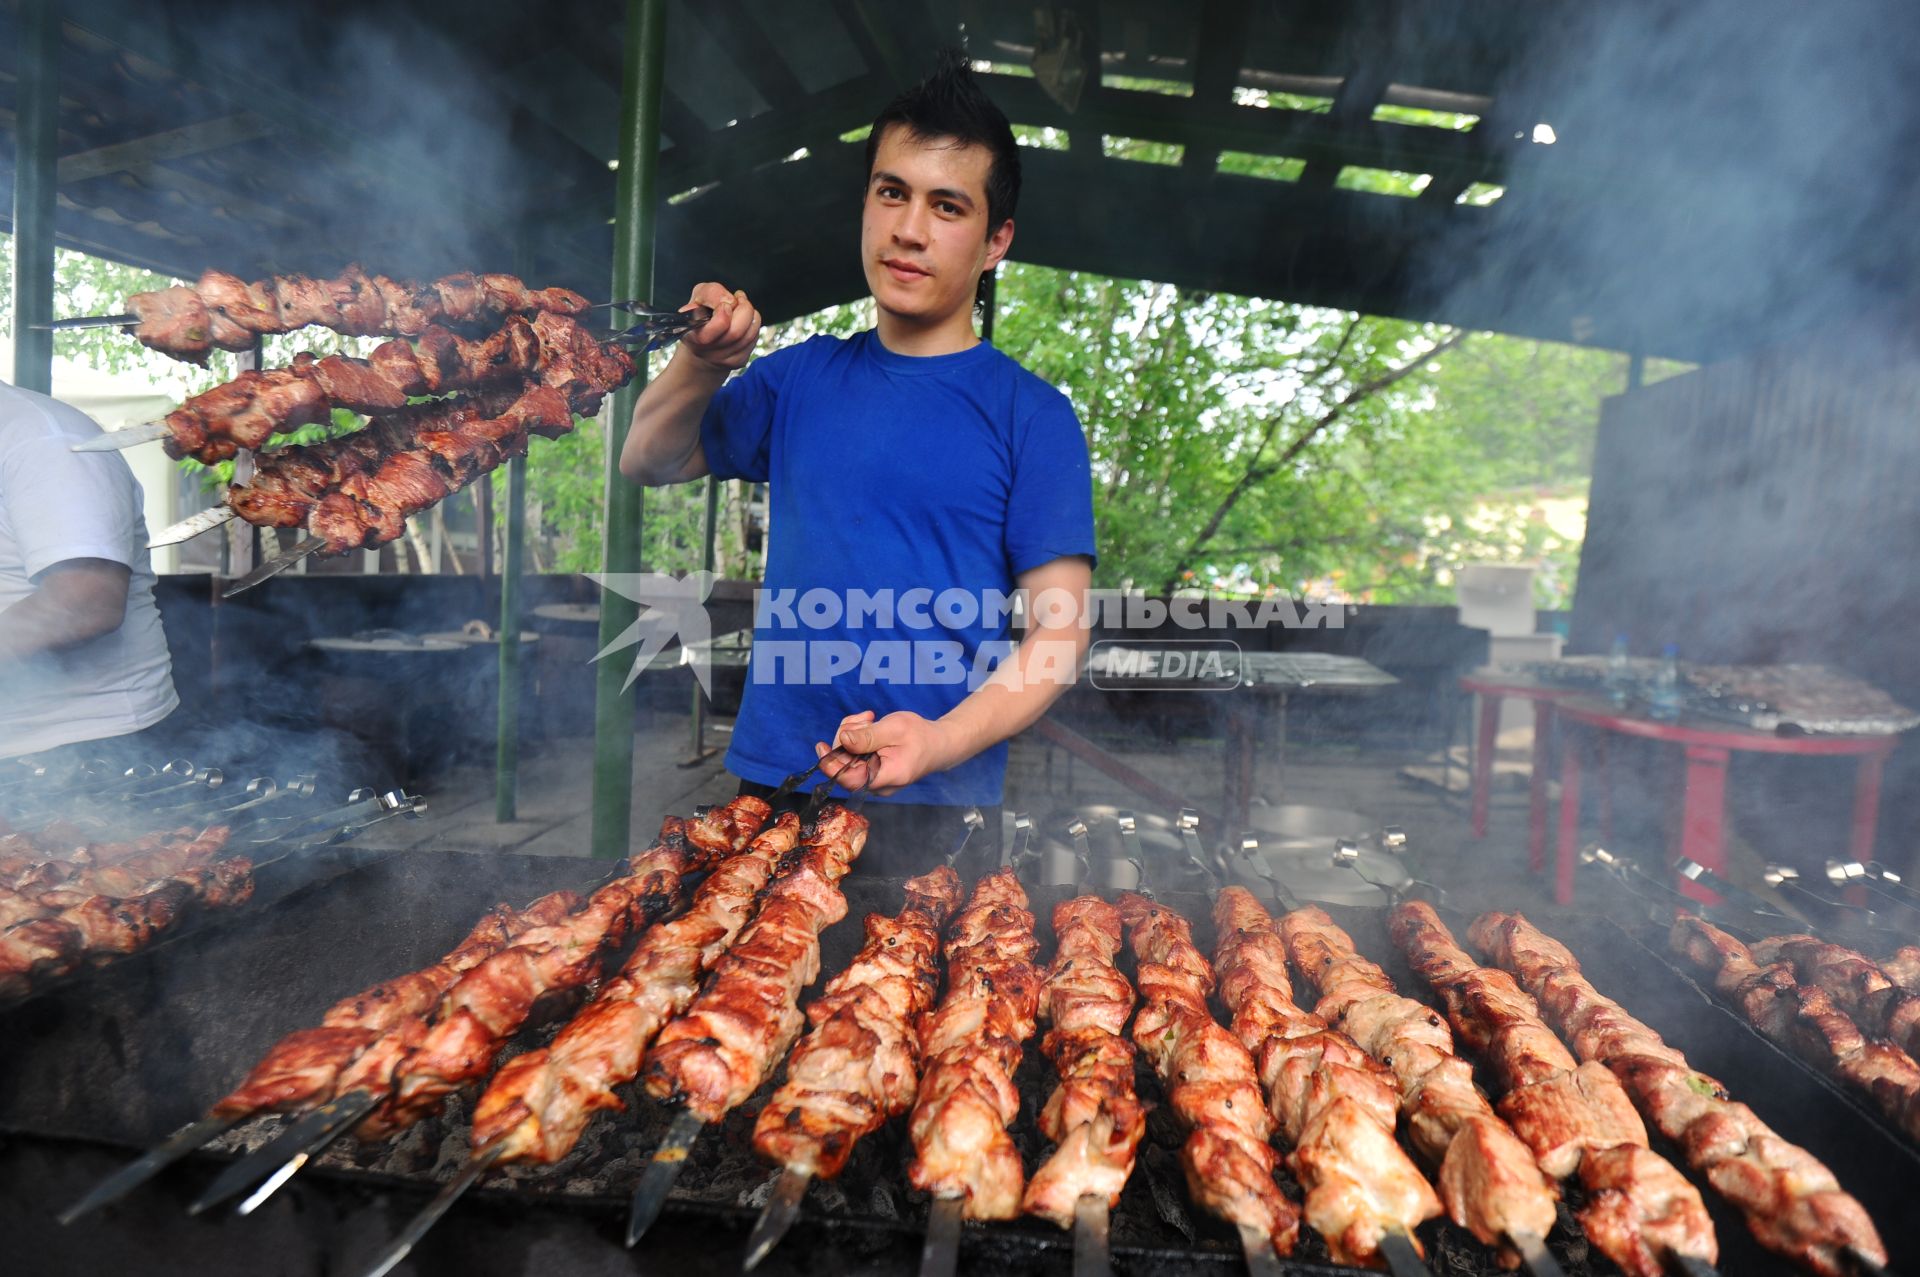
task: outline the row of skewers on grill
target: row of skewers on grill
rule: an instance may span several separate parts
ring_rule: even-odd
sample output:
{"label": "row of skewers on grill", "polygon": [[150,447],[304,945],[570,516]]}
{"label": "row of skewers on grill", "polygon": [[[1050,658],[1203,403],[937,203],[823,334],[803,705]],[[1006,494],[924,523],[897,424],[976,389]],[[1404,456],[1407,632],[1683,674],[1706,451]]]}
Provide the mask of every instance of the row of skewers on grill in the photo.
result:
{"label": "row of skewers on grill", "polygon": [[[152,538],[152,546],[176,544],[237,518],[263,528],[301,528],[307,536],[228,591],[250,588],[308,554],[373,548],[401,537],[406,520],[526,450],[530,435],[557,437],[571,431],[575,417],[597,414],[604,397],[630,381],[636,367],[623,341],[654,348],[676,339],[708,318],[706,311],[660,312],[634,302],[606,304],[640,314],[640,322],[602,341],[578,320],[595,306],[566,289],[531,290],[513,276],[461,274],[423,285],[366,275],[356,265],[329,281],[291,275],[252,282],[210,270],[195,284],[132,296],[128,314],[55,324],[119,323],[150,348],[200,363],[211,349],[248,350],[260,336],[317,325],[355,336],[388,335],[366,358],[302,353],[285,368],[245,371],[231,381],[192,397],[161,421],[124,429],[78,445],[76,451],[120,449],[162,439],[170,456],[211,464],[246,454],[222,505],[179,522]],[[344,437],[268,450],[271,440],[303,426],[328,422],[337,408],[370,415],[368,426]]]}
{"label": "row of skewers on grill", "polygon": [[[1680,861],[1681,874],[1716,889],[1723,897],[1716,906],[1682,898],[1625,859],[1591,846],[1583,854],[1589,862],[1602,865],[1622,884],[1672,917],[1667,946],[1702,983],[1765,1036],[1839,1083],[1906,1137],[1920,1143],[1920,945],[1901,944],[1875,959],[1862,950],[1869,945],[1882,951],[1911,931],[1889,936],[1833,922],[1835,915],[1803,910],[1815,923],[1782,913],[1772,903],[1687,860]],[[1836,887],[1874,892],[1885,911],[1912,911],[1920,902],[1897,874],[1874,865],[1833,863],[1828,876]]]}
{"label": "row of skewers on grill", "polygon": [[[436,1110],[451,1092],[480,1081],[543,996],[588,985],[631,932],[677,908],[691,877],[708,873],[684,912],[647,930],[616,973],[549,1044],[508,1061],[474,1104],[470,1162],[370,1271],[390,1271],[469,1185],[506,1162],[558,1162],[630,1081],[678,1114],[633,1198],[629,1245],[654,1221],[698,1133],[755,1094],[786,1058],[785,1079],[755,1119],[754,1148],[783,1170],[749,1244],[748,1267],[765,1257],[795,1216],[811,1179],[837,1175],[860,1138],[905,1112],[914,1152],[907,1179],[932,1197],[924,1274],[952,1272],[962,1220],[1033,1214],[1074,1230],[1082,1261],[1104,1268],[1106,1216],[1129,1178],[1147,1110],[1133,1087],[1135,1053],[1151,1066],[1185,1135],[1180,1157],[1194,1201],[1238,1228],[1251,1270],[1272,1275],[1306,1223],[1339,1261],[1422,1271],[1416,1228],[1441,1213],[1538,1275],[1559,1271],[1543,1240],[1555,1225],[1559,1180],[1578,1174],[1587,1191],[1579,1217],[1590,1243],[1630,1274],[1709,1271],[1718,1249],[1699,1191],[1648,1144],[1651,1123],[1743,1214],[1760,1242],[1816,1273],[1876,1272],[1886,1256],[1871,1221],[1825,1170],[1584,981],[1574,957],[1516,915],[1486,914],[1469,933],[1496,966],[1476,965],[1427,904],[1404,900],[1393,912],[1393,937],[1445,1003],[1446,1018],[1399,991],[1326,914],[1274,891],[1280,919],[1240,886],[1216,893],[1214,961],[1194,947],[1189,922],[1140,893],[1072,898],[1054,909],[1055,957],[1043,973],[1027,898],[1010,868],[983,876],[964,902],[950,867],[911,881],[898,914],[868,917],[864,948],[803,1013],[799,1001],[820,970],[820,934],[847,910],[837,886],[864,845],[865,821],[844,805],[770,822],[767,804],[744,797],[689,821],[669,818],[658,841],[585,902],[560,892],[520,911],[499,907],[439,963],[336,1003],[317,1026],[285,1037],[230,1096],[70,1210],[68,1219],[118,1196],[185,1153],[260,1113],[300,1114],[278,1137],[229,1168],[194,1205],[198,1210],[250,1189],[245,1214],[342,1132],[380,1139]],[[1008,1128],[1020,1105],[1012,1075],[1040,1021],[1058,1083],[1039,1120],[1054,1150],[1028,1181]],[[1455,1034],[1501,1084],[1497,1108],[1474,1085],[1472,1064],[1454,1054]],[[1283,1159],[1305,1194],[1297,1206],[1273,1179]],[[1312,1011],[1294,1003],[1289,968],[1319,996]],[[1124,938],[1136,958],[1133,982],[1115,963]]]}
{"label": "row of skewers on grill", "polygon": [[299,812],[276,819],[267,814],[271,793],[231,807],[224,823],[194,823],[117,840],[98,840],[71,822],[58,821],[33,831],[0,834],[0,1005],[22,1000],[82,970],[95,968],[151,946],[207,911],[236,907],[253,898],[256,869],[284,857],[339,840],[392,815],[422,813],[424,801],[402,795],[356,791],[343,808],[324,813]]}

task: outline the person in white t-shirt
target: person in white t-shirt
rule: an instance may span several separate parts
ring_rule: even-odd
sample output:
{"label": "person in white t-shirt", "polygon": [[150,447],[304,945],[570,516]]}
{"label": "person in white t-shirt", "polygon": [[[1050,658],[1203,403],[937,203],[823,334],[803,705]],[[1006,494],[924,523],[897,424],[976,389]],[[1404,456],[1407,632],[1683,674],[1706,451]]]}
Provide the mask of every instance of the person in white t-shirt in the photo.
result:
{"label": "person in white t-shirt", "polygon": [[141,490],[124,458],[115,453],[74,454],[72,444],[102,433],[83,412],[46,396],[0,383],[0,758],[34,754],[81,743],[119,741],[162,723],[179,705],[150,569]]}

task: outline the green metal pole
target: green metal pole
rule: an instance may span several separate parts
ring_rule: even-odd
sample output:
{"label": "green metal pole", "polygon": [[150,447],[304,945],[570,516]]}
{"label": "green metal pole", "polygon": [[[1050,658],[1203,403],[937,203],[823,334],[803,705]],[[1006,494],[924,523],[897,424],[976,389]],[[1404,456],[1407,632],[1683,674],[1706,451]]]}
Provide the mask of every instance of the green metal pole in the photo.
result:
{"label": "green metal pole", "polygon": [[24,0],[19,10],[20,40],[16,58],[17,87],[13,216],[13,383],[21,388],[48,394],[51,390],[53,333],[37,326],[52,321],[55,219],[58,153],[58,88],[60,18],[55,0]]}
{"label": "green metal pole", "polygon": [[[627,0],[619,161],[616,195],[612,297],[650,297],[652,289],[657,160],[665,46],[666,0]],[[634,698],[622,688],[630,666],[614,655],[596,664],[595,741],[591,851],[595,857],[612,858],[626,854],[629,842],[634,734]],[[620,477],[617,466],[644,376],[644,361],[641,377],[614,397],[609,411],[606,512],[603,569],[609,575],[641,572],[642,490]],[[610,590],[601,591],[600,647],[616,641],[637,619],[638,604]]]}
{"label": "green metal pole", "polygon": [[528,463],[524,455],[511,459],[507,472],[505,549],[500,576],[501,607],[498,640],[498,686],[496,777],[496,821],[503,823],[517,819],[517,774],[519,758],[519,707],[521,683],[519,634],[521,622],[520,581],[524,565],[525,499]]}
{"label": "green metal pole", "polygon": [[997,301],[997,270],[986,277],[984,292],[984,311],[982,319],[981,340],[990,346],[993,342]]}
{"label": "green metal pole", "polygon": [[[705,482],[706,500],[702,567],[709,573],[713,572],[717,559],[716,547],[719,492],[717,481],[710,475]],[[700,763],[707,755],[704,734],[705,693],[696,679],[691,691],[691,729],[692,747],[689,764]]]}
{"label": "green metal pole", "polygon": [[[496,822],[505,823],[517,819],[517,777],[519,757],[520,649],[521,610],[520,587],[524,564],[525,504],[527,481],[527,460],[525,454],[510,460],[507,472],[505,545],[500,574],[500,618],[498,634],[498,686],[496,764]],[[524,231],[516,246],[515,268],[523,279],[529,277],[534,269],[532,248]]]}

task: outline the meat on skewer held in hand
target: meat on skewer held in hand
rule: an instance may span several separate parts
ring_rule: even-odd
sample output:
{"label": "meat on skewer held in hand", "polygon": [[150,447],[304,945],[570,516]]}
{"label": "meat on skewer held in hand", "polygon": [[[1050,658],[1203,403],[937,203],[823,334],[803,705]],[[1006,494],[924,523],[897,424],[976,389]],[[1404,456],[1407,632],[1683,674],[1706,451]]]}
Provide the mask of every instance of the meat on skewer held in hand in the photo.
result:
{"label": "meat on skewer held in hand", "polygon": [[366,273],[355,264],[331,280],[286,274],[251,283],[225,272],[208,270],[192,285],[130,295],[126,307],[135,319],[131,333],[146,346],[190,362],[203,363],[211,350],[248,351],[259,337],[316,325],[350,335],[418,336],[435,324],[463,327],[495,325],[508,316],[542,313],[576,317],[592,307],[583,296],[561,288],[530,289],[513,275],[464,273],[447,276],[423,286]]}

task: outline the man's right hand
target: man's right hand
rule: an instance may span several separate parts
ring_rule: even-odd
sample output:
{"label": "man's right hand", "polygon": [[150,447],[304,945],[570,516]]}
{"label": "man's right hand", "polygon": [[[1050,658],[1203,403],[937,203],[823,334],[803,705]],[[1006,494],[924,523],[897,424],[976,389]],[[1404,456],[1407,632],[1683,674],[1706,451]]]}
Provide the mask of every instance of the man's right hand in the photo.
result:
{"label": "man's right hand", "polygon": [[762,327],[762,318],[743,291],[731,291],[716,282],[703,282],[694,288],[690,301],[680,309],[684,312],[700,305],[712,309],[712,317],[701,327],[691,331],[682,338],[682,347],[694,359],[716,371],[727,373],[740,369],[750,360]]}

